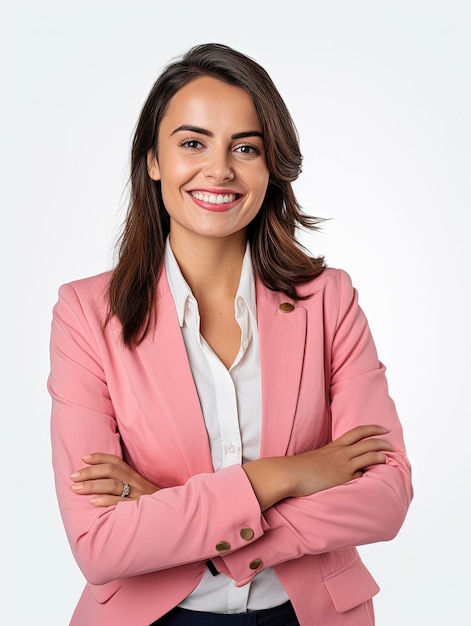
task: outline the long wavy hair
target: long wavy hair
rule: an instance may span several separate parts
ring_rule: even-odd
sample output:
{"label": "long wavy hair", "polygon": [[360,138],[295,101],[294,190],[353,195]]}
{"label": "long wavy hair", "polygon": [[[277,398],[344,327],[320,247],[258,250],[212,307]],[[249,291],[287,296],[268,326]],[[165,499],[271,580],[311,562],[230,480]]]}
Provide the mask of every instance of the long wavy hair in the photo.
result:
{"label": "long wavy hair", "polygon": [[296,229],[318,230],[321,219],[305,214],[298,203],[291,185],[301,172],[302,157],[297,131],[286,105],[267,72],[251,58],[225,45],[213,43],[194,46],[178,60],[168,64],[153,86],[143,107],[137,124],[132,144],[129,205],[123,230],[117,242],[118,257],[109,288],[109,319],[116,315],[122,325],[122,338],[125,345],[132,347],[140,343],[156,321],[155,297],[157,282],[162,268],[165,243],[170,227],[170,220],[162,199],[160,181],[151,180],[147,168],[147,154],[151,149],[157,157],[159,126],[173,96],[190,81],[203,76],[210,76],[228,84],[242,88],[251,96],[259,117],[270,176],[266,194],[260,210],[247,229],[255,272],[269,289],[282,292],[294,300],[300,299],[295,287],[319,276],[325,267],[323,257],[312,257],[296,239]]}

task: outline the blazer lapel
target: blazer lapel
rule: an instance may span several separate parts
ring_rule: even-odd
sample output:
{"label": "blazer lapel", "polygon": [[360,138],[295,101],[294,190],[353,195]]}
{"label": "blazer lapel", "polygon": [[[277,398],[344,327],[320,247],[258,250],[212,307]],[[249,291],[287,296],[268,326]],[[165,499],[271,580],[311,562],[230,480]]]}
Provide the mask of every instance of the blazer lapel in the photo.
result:
{"label": "blazer lapel", "polygon": [[175,445],[180,447],[182,459],[187,468],[189,476],[204,472],[213,472],[213,468],[209,443],[203,415],[186,350],[173,299],[169,287],[164,268],[158,282],[157,301],[157,324],[155,330],[150,333],[149,340],[141,343],[141,350],[149,351],[149,362],[154,370],[156,391],[165,406],[166,420],[169,430],[173,432]]}
{"label": "blazer lapel", "polygon": [[304,357],[306,334],[306,310],[291,301],[281,293],[270,291],[257,279],[257,309],[262,385],[262,416],[261,457],[272,456],[282,456],[286,454],[295,416]]}

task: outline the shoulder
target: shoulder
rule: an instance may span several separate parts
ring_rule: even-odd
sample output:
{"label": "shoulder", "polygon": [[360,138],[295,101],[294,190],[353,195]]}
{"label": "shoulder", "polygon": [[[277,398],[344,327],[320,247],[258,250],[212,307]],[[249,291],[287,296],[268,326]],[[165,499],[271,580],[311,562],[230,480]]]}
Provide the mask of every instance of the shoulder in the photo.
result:
{"label": "shoulder", "polygon": [[[353,285],[349,273],[342,269],[327,267],[318,277],[297,286],[298,299],[294,301],[281,292],[268,289],[258,279],[257,286],[257,308],[260,304],[261,318],[268,311],[288,311],[296,310],[305,312],[310,323],[316,325],[319,320],[323,320],[324,327],[329,328],[334,332],[336,327],[349,312],[353,314],[359,309],[358,302],[358,295]],[[290,305],[290,309],[282,307],[287,303]]]}
{"label": "shoulder", "polygon": [[111,279],[112,271],[108,271],[93,276],[77,279],[61,285],[60,290],[68,291],[70,289],[78,293],[83,295],[96,293],[107,289]]}
{"label": "shoulder", "polygon": [[[360,333],[365,331],[367,324],[366,318],[360,306],[358,293],[353,284],[351,276],[347,271],[337,268],[326,268],[322,274],[314,280],[302,285],[298,292],[299,296],[304,299],[298,301],[297,306],[306,310],[309,319],[317,321],[322,319],[324,331],[327,336],[343,337],[347,343]],[[343,334],[337,335],[341,328]]]}
{"label": "shoulder", "polygon": [[296,286],[296,290],[299,298],[296,302],[290,300],[286,295],[279,291],[274,291],[263,285],[262,281],[258,277],[256,282],[257,286],[257,297],[260,297],[267,301],[277,308],[287,301],[292,303],[295,307],[302,308],[309,310],[323,308],[340,308],[342,302],[351,302],[356,294],[350,275],[345,270],[337,268],[326,267],[320,275],[314,279]]}
{"label": "shoulder", "polygon": [[72,281],[61,285],[58,291],[58,299],[54,308],[54,316],[58,315],[94,317],[98,319],[102,319],[106,316],[108,308],[108,290],[112,272],[108,271],[93,276]]}
{"label": "shoulder", "polygon": [[325,324],[334,331],[346,316],[356,316],[359,312],[359,303],[358,294],[353,284],[350,274],[343,269],[328,267],[315,279],[301,285],[298,289],[299,300],[296,305],[306,310],[308,316],[315,319],[322,318]]}
{"label": "shoulder", "polygon": [[108,271],[92,276],[75,280],[62,284],[59,288],[59,296],[66,296],[70,294],[76,294],[81,299],[93,299],[106,293],[108,289],[112,274],[112,272]]}
{"label": "shoulder", "polygon": [[297,287],[298,294],[306,304],[313,300],[321,298],[324,300],[332,301],[351,300],[355,292],[350,274],[345,270],[338,268],[326,267],[320,276]]}

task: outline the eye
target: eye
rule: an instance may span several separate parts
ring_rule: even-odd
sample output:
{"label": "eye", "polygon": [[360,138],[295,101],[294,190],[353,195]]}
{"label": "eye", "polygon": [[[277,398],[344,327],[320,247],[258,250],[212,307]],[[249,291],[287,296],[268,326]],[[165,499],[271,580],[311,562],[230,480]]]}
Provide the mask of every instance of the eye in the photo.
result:
{"label": "eye", "polygon": [[259,155],[261,154],[261,150],[257,147],[250,144],[240,144],[240,145],[235,146],[234,151],[241,153],[239,154],[248,155]]}
{"label": "eye", "polygon": [[203,145],[199,140],[193,139],[186,139],[180,143],[180,146],[191,150],[195,150],[199,148],[203,147]]}

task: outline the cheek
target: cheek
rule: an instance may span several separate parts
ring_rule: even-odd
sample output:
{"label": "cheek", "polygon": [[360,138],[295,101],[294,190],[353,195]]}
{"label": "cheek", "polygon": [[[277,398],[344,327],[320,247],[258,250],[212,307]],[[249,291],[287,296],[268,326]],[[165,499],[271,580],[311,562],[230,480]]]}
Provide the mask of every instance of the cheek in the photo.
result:
{"label": "cheek", "polygon": [[257,180],[258,194],[260,198],[262,202],[264,198],[265,197],[269,182],[269,173],[267,169],[266,171],[260,172],[260,173]]}
{"label": "cheek", "polygon": [[180,159],[176,159],[169,161],[165,164],[165,168],[161,166],[161,177],[162,183],[166,185],[170,189],[176,191],[194,178],[198,174],[199,169],[196,163],[191,161],[190,162]]}
{"label": "cheek", "polygon": [[161,166],[161,185],[162,195],[164,199],[167,197],[181,193],[180,189],[186,180],[185,171],[178,164],[166,163],[165,166]]}
{"label": "cheek", "polygon": [[257,175],[259,183],[262,186],[266,189],[268,185],[270,173],[268,168],[266,164],[262,165],[264,166],[261,166],[256,175]]}

